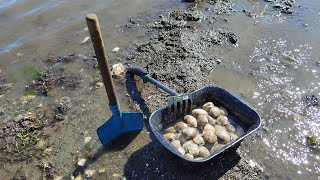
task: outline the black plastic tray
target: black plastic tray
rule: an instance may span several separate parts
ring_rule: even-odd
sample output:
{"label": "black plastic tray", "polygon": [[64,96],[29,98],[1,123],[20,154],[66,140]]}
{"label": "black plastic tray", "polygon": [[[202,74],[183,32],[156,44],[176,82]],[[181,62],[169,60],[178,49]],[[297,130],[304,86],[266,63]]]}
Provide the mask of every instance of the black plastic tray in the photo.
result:
{"label": "black plastic tray", "polygon": [[[227,90],[219,87],[211,86],[207,86],[191,93],[187,95],[190,100],[191,98],[192,107],[194,108],[202,105],[206,102],[212,102],[216,105],[225,107],[228,111],[230,117],[245,130],[245,133],[238,138],[237,140],[233,141],[225,146],[220,150],[212,154],[208,157],[204,159],[200,160],[191,160],[184,157],[173,147],[170,144],[163,136],[161,131],[170,124],[176,122],[178,118],[172,118],[172,113],[171,108],[172,104],[168,104],[168,105],[152,113],[149,119],[149,123],[153,133],[160,142],[170,151],[179,157],[187,161],[192,162],[204,162],[209,160],[231,147],[239,143],[246,137],[255,131],[260,127],[261,123],[261,119],[258,113],[246,102],[243,99]],[[182,114],[180,118],[184,117]]]}

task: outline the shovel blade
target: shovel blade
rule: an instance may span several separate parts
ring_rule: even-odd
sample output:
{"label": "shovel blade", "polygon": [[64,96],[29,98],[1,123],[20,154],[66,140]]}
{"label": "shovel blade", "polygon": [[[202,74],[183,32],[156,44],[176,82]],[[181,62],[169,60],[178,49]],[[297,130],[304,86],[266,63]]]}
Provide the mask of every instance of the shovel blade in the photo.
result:
{"label": "shovel blade", "polygon": [[[113,144],[116,140],[120,138],[123,141],[124,137],[124,136],[128,136],[139,132],[143,129],[143,115],[142,113],[134,112],[125,112],[127,113],[122,112],[122,117],[116,116],[113,115],[110,119],[97,129],[97,133],[100,140],[103,145],[105,146]],[[126,142],[121,142],[121,143],[125,143]]]}

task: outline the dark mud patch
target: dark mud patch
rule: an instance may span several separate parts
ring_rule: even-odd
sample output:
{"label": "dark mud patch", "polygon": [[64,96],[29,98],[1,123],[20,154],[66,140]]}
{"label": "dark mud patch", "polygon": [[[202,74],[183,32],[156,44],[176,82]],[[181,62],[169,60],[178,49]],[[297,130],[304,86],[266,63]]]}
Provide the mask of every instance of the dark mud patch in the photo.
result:
{"label": "dark mud patch", "polygon": [[[30,160],[33,158],[41,158],[51,154],[51,150],[44,141],[49,136],[44,132],[46,128],[51,127],[55,125],[59,122],[66,119],[67,115],[68,109],[67,103],[69,98],[64,97],[59,100],[60,103],[52,104],[45,107],[41,105],[35,108],[28,108],[29,103],[22,102],[22,104],[17,104],[18,108],[17,109],[21,114],[17,114],[17,115],[8,119],[7,122],[2,122],[0,129],[0,142],[2,149],[1,148],[0,159],[3,161],[12,162]],[[28,109],[30,111],[23,114],[20,112],[24,112]]]}
{"label": "dark mud patch", "polygon": [[59,67],[61,68],[56,68],[47,70],[46,72],[42,72],[27,86],[26,87],[26,93],[27,95],[34,94],[39,95],[43,95],[47,96],[56,93],[54,92],[56,87],[60,87],[62,86],[74,88],[79,86],[81,79],[79,75],[75,74],[68,74],[64,72],[64,68]]}
{"label": "dark mud patch", "polygon": [[3,84],[0,84],[0,96],[8,92],[12,89],[13,85],[12,87],[12,83],[7,83]]}
{"label": "dark mud patch", "polygon": [[271,3],[273,7],[283,13],[290,14],[292,14],[294,12],[292,8],[295,6],[296,6],[296,4],[295,0],[264,0],[267,2]]}
{"label": "dark mud patch", "polygon": [[184,2],[189,2],[188,5],[188,9],[193,10],[198,9],[196,8],[204,6],[204,4],[208,4],[211,6],[206,9],[207,10],[208,10],[214,13],[214,14],[221,15],[231,15],[231,14],[233,11],[233,2],[230,0],[192,0],[194,1],[189,0],[191,1],[186,1]]}
{"label": "dark mud patch", "polygon": [[[126,63],[130,65],[138,65],[145,68],[150,72],[155,74],[156,79],[162,82],[178,92],[183,93],[191,92],[206,85],[212,84],[211,80],[208,77],[209,73],[220,63],[215,57],[208,57],[206,51],[214,51],[214,47],[218,45],[226,47],[236,47],[239,42],[238,37],[230,31],[216,27],[202,28],[198,30],[196,25],[189,23],[201,20],[204,16],[198,13],[192,13],[180,11],[174,11],[165,15],[161,16],[159,20],[147,26],[152,34],[147,42],[139,44],[133,49],[129,49],[127,52],[127,59]],[[164,102],[164,98],[149,96],[147,100],[156,101],[160,98],[162,102]]]}
{"label": "dark mud patch", "polygon": [[213,9],[212,9],[215,14],[224,15],[229,15],[231,14],[233,10],[232,5],[233,7],[233,4],[231,0],[209,0],[208,3],[212,5],[213,5]]}

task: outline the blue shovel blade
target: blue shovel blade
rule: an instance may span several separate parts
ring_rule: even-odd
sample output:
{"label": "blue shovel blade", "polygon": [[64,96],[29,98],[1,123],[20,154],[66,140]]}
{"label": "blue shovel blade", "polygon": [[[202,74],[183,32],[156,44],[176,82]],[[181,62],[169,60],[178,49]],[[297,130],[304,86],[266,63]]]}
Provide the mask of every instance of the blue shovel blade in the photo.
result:
{"label": "blue shovel blade", "polygon": [[122,112],[122,117],[117,116],[113,115],[110,119],[97,129],[97,133],[99,138],[101,142],[104,146],[108,145],[117,139],[131,133],[140,132],[143,128],[143,115],[142,113],[134,112],[125,112],[127,113]]}

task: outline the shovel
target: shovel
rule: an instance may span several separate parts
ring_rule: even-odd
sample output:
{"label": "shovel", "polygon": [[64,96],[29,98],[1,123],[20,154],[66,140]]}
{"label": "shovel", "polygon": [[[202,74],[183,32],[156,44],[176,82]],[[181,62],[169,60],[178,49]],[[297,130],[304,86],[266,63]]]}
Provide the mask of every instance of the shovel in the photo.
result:
{"label": "shovel", "polygon": [[105,146],[112,144],[116,139],[122,138],[131,134],[136,134],[143,129],[143,117],[142,113],[134,112],[122,112],[120,108],[120,104],[116,96],[112,79],[109,68],[109,64],[106,58],[106,53],[104,49],[104,45],[97,16],[94,14],[90,14],[86,16],[86,20],[89,31],[95,52],[99,67],[102,77],[106,92],[108,96],[110,109],[112,113],[112,117],[96,130],[101,143]]}

